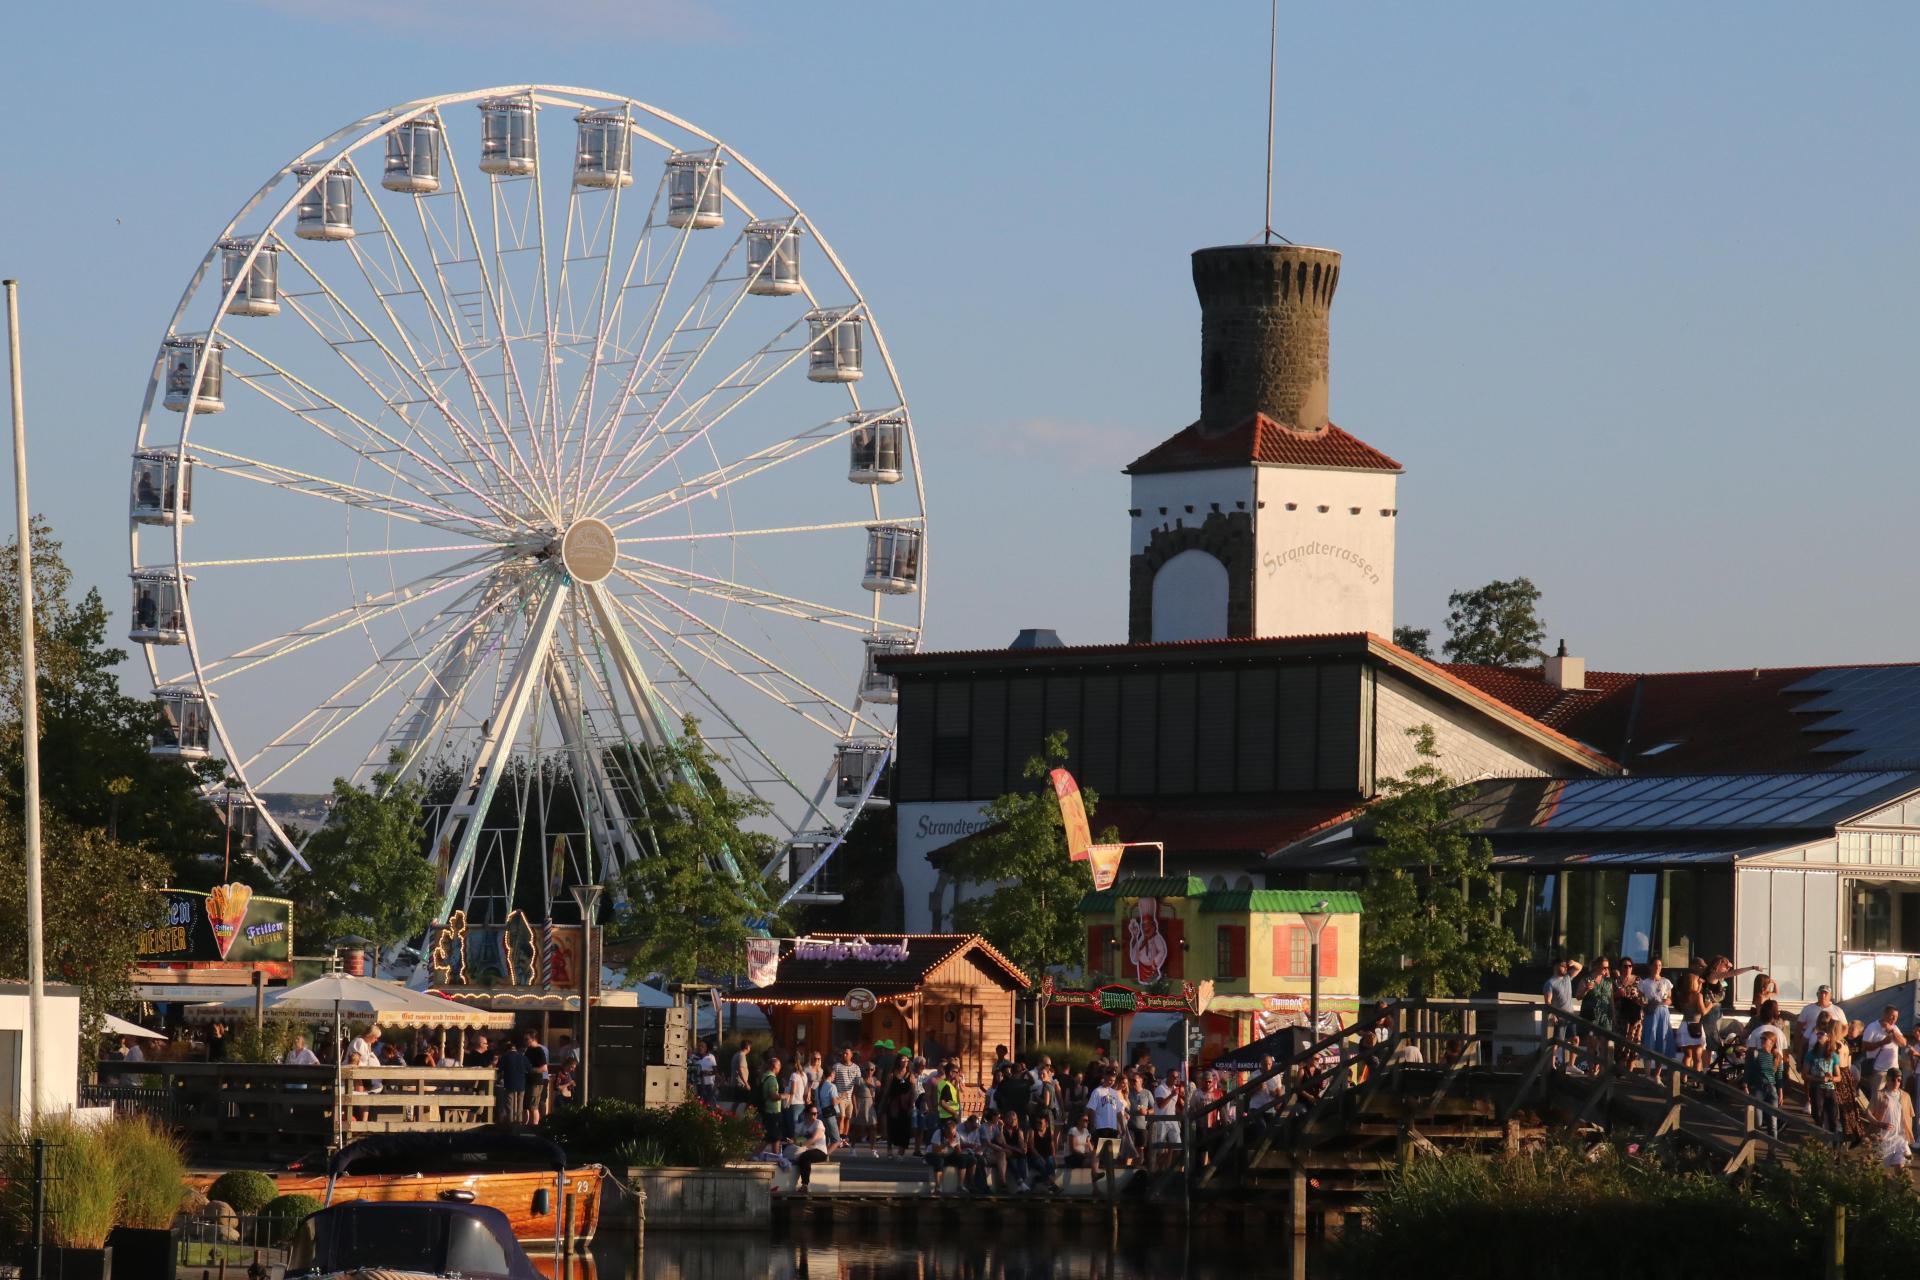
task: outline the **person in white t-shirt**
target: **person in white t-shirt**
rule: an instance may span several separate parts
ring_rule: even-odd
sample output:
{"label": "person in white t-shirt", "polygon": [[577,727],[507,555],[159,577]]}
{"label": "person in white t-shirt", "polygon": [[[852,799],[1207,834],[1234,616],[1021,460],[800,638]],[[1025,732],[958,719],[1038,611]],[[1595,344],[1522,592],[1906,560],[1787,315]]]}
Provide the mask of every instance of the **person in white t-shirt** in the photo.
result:
{"label": "person in white t-shirt", "polygon": [[296,1035],[291,1046],[283,1055],[283,1065],[311,1066],[320,1065],[317,1057],[308,1045],[306,1035]]}
{"label": "person in white t-shirt", "polygon": [[1865,1028],[1862,1037],[1862,1053],[1857,1066],[1861,1079],[1860,1091],[1871,1109],[1877,1101],[1888,1072],[1898,1070],[1900,1049],[1907,1046],[1909,1040],[1897,1025],[1899,1013],[1897,1006],[1885,1006],[1880,1018]]}
{"label": "person in white t-shirt", "polygon": [[1119,1155],[1121,1129],[1124,1125],[1128,1106],[1127,1101],[1119,1091],[1113,1087],[1112,1075],[1102,1076],[1100,1085],[1093,1090],[1088,1101],[1088,1110],[1092,1118],[1096,1157],[1094,1179],[1112,1171]]}
{"label": "person in white t-shirt", "polygon": [[1844,1025],[1847,1020],[1844,1010],[1833,1002],[1831,987],[1823,985],[1818,988],[1816,1001],[1803,1007],[1795,1019],[1796,1042],[1802,1053],[1815,1036],[1819,1018],[1824,1014],[1830,1013],[1837,1021]]}
{"label": "person in white t-shirt", "polygon": [[1091,1168],[1094,1161],[1094,1140],[1092,1130],[1092,1116],[1090,1112],[1084,1112],[1066,1132],[1065,1164],[1067,1168]]}

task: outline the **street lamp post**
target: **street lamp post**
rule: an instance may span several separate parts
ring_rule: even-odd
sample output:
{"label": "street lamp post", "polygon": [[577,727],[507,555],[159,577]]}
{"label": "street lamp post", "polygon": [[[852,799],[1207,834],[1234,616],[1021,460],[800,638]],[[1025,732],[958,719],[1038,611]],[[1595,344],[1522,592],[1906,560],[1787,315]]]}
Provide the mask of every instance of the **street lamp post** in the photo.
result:
{"label": "street lamp post", "polygon": [[1332,915],[1329,904],[1324,898],[1315,902],[1310,910],[1301,912],[1301,917],[1308,931],[1310,995],[1309,1014],[1309,1044],[1318,1042],[1319,987],[1319,962],[1321,933]]}
{"label": "street lamp post", "polygon": [[588,1100],[590,1053],[589,1049],[591,966],[594,962],[592,952],[592,935],[603,886],[596,884],[575,884],[570,891],[580,911],[582,932],[579,953],[580,985],[580,1011],[576,1049],[577,1067],[575,1106],[584,1106]]}

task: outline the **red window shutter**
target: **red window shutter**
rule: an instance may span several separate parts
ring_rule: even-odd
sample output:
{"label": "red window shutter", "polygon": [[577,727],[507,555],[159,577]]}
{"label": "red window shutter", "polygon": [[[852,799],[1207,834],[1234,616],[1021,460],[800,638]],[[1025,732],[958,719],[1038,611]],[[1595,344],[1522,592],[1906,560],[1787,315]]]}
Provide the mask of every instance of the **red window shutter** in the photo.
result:
{"label": "red window shutter", "polygon": [[1247,931],[1244,926],[1219,926],[1216,939],[1217,976],[1222,979],[1239,979],[1247,976],[1246,958]]}
{"label": "red window shutter", "polygon": [[1167,947],[1167,957],[1164,968],[1165,976],[1172,978],[1184,978],[1184,953],[1181,945],[1183,925],[1182,920],[1163,918],[1158,922]]}
{"label": "red window shutter", "polygon": [[1290,977],[1289,937],[1287,926],[1275,925],[1270,931],[1272,953],[1271,976],[1278,978]]}
{"label": "red window shutter", "polygon": [[1323,928],[1320,940],[1319,971],[1322,978],[1329,977],[1337,972],[1339,961],[1339,952],[1338,948],[1339,936],[1338,929],[1330,924]]}

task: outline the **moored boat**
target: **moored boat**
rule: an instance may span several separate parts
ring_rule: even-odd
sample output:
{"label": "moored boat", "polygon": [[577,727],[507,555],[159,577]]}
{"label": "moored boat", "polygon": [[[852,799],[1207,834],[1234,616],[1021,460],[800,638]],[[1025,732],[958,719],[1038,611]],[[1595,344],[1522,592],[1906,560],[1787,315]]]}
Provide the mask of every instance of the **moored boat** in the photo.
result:
{"label": "moored boat", "polygon": [[350,1201],[330,1206],[307,1217],[295,1230],[284,1275],[290,1280],[430,1280],[455,1276],[465,1280],[542,1280],[502,1211],[487,1206],[453,1201],[411,1202]]}
{"label": "moored boat", "polygon": [[[597,1229],[604,1169],[597,1165],[563,1167],[560,1148],[531,1135],[477,1129],[471,1133],[378,1135],[344,1147],[329,1165],[333,1175],[298,1171],[271,1173],[280,1194],[299,1193],[333,1201],[434,1202],[452,1199],[498,1209],[505,1215],[517,1240],[535,1251],[552,1250],[556,1240],[588,1244]],[[204,1194],[214,1179],[213,1174],[191,1177],[188,1181]]]}

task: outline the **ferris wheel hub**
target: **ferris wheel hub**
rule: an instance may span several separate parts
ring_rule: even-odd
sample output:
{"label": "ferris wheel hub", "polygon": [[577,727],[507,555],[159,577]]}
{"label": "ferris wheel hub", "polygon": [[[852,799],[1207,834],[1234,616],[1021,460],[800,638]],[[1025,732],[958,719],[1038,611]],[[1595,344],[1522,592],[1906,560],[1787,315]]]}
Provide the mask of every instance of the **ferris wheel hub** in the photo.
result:
{"label": "ferris wheel hub", "polygon": [[608,524],[598,518],[586,517],[575,521],[567,530],[560,543],[560,557],[568,572],[577,582],[598,583],[611,575],[618,557],[618,542]]}

